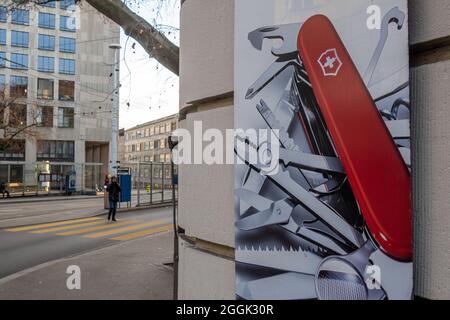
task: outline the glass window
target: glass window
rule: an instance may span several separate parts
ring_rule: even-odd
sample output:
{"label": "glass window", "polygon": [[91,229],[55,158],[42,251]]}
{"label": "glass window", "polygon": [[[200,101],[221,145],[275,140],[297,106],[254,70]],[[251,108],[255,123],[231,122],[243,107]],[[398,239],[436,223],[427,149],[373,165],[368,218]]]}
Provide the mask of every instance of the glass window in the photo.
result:
{"label": "glass window", "polygon": [[11,126],[17,127],[21,127],[26,125],[27,123],[27,106],[23,104],[11,104],[9,108],[9,110],[8,121]]}
{"label": "glass window", "polygon": [[76,30],[76,22],[75,17],[64,16],[60,16],[60,30],[62,31],[71,32],[75,32]]}
{"label": "glass window", "polygon": [[27,97],[28,85],[28,79],[27,77],[19,76],[11,76],[10,79],[10,92],[11,96],[16,97]]}
{"label": "glass window", "polygon": [[160,133],[159,128],[160,130],[159,126],[156,126],[155,129],[155,133],[154,131],[155,135],[159,135]]}
{"label": "glass window", "polygon": [[41,3],[41,5],[45,7],[56,8],[56,1],[48,0],[46,1]]}
{"label": "glass window", "polygon": [[6,6],[0,6],[0,22],[6,23],[7,22],[7,18],[8,10]]}
{"label": "glass window", "polygon": [[11,45],[17,47],[21,47],[28,48],[29,46],[29,32],[13,31],[11,33]]}
{"label": "glass window", "polygon": [[2,68],[6,67],[6,52],[0,52],[0,68]]}
{"label": "glass window", "polygon": [[51,161],[70,162],[74,162],[74,141],[60,141],[42,140],[38,141],[37,148],[37,161],[45,161],[49,160]]}
{"label": "glass window", "polygon": [[11,68],[14,69],[18,69],[27,70],[28,68],[28,55],[26,54],[11,53]]}
{"label": "glass window", "polygon": [[75,53],[76,51],[76,41],[74,38],[60,37],[60,52],[71,53]]}
{"label": "glass window", "polygon": [[75,91],[75,82],[73,81],[69,81],[59,80],[59,100],[64,101],[74,101]]}
{"label": "glass window", "polygon": [[6,45],[6,30],[4,29],[0,29],[0,45]]}
{"label": "glass window", "polygon": [[171,131],[175,131],[177,127],[177,123],[176,122],[172,122],[171,125]]}
{"label": "glass window", "polygon": [[75,0],[60,0],[60,8],[64,10],[68,9],[71,6],[75,5]]}
{"label": "glass window", "polygon": [[58,108],[58,127],[61,128],[74,128],[74,109],[72,108],[60,108],[62,107]]}
{"label": "glass window", "polygon": [[55,51],[55,37],[50,35],[39,34],[38,37],[38,48],[41,50]]}
{"label": "glass window", "polygon": [[59,61],[59,73],[62,74],[74,75],[75,73],[75,60],[69,59],[64,59],[60,58]]}
{"label": "glass window", "polygon": [[29,12],[28,10],[20,9],[12,9],[11,14],[11,20],[13,24],[28,25],[29,25]]}
{"label": "glass window", "polygon": [[55,20],[56,22],[55,16],[54,14],[46,13],[39,12],[39,18],[38,16],[39,23],[39,27],[49,29],[55,29]]}
{"label": "glass window", "polygon": [[153,136],[155,132],[154,131],[154,127],[150,127],[150,136]]}
{"label": "glass window", "polygon": [[170,123],[166,123],[165,128],[166,126],[166,133],[170,133],[171,131],[171,124]]}
{"label": "glass window", "polygon": [[38,57],[38,71],[42,72],[53,73],[54,71],[54,59],[53,57],[39,56]]}
{"label": "glass window", "polygon": [[160,127],[160,132],[161,134],[165,133],[165,127],[166,126],[162,125]]}
{"label": "glass window", "polygon": [[38,99],[54,100],[54,80],[47,79],[43,79],[39,78],[38,81]]}
{"label": "glass window", "polygon": [[53,107],[49,106],[38,106],[36,109],[36,119],[35,119],[37,126],[42,127],[53,127]]}
{"label": "glass window", "polygon": [[[0,98],[4,98],[6,86],[6,80],[5,75],[0,75]],[[0,120],[1,122],[2,118],[0,115]]]}
{"label": "glass window", "polygon": [[[0,139],[0,161],[25,161],[25,140],[4,140]],[[1,175],[4,180],[1,182],[7,182],[7,177],[8,175],[6,171],[6,176],[2,173]]]}

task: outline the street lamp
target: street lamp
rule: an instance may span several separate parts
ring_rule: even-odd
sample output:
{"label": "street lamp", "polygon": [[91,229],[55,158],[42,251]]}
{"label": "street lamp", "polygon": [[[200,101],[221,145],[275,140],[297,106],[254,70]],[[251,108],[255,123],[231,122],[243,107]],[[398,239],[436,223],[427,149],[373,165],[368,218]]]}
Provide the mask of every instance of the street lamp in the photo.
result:
{"label": "street lamp", "polygon": [[178,300],[178,263],[179,259],[178,238],[177,212],[176,191],[176,186],[178,183],[177,179],[175,179],[175,166],[173,156],[174,158],[174,149],[178,146],[179,142],[178,137],[171,135],[168,138],[168,142],[170,150],[172,155],[171,160],[171,166],[172,188],[172,194],[173,216],[174,242],[174,288],[173,292],[174,296],[174,300]]}
{"label": "street lamp", "polygon": [[112,95],[113,99],[112,107],[111,120],[112,120],[111,127],[111,135],[109,172],[114,176],[116,176],[117,163],[118,153],[118,146],[119,124],[119,83],[120,61],[120,54],[121,44],[114,43],[109,45],[109,48],[115,51],[115,60],[113,66],[113,91]]}

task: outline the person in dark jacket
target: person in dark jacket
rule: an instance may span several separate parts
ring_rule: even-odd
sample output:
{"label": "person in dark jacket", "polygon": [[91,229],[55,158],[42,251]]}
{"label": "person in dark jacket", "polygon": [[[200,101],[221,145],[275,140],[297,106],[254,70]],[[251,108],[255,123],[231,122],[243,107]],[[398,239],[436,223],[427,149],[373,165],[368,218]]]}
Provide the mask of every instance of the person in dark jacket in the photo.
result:
{"label": "person in dark jacket", "polygon": [[109,207],[110,207],[109,211],[108,220],[117,221],[115,217],[116,215],[117,208],[117,204],[119,200],[119,195],[121,191],[120,185],[118,184],[116,176],[111,178],[111,182],[107,187],[107,191],[109,194]]}

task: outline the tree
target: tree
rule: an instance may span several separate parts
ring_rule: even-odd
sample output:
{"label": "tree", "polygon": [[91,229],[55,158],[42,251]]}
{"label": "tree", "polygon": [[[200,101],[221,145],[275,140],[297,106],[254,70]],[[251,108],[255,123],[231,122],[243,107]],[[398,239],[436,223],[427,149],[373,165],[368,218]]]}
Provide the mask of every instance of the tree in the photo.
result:
{"label": "tree", "polygon": [[15,153],[19,153],[24,147],[24,139],[37,138],[38,133],[35,129],[40,123],[42,116],[37,112],[33,111],[31,117],[27,117],[27,105],[21,103],[20,98],[16,97],[12,95],[7,98],[5,95],[3,90],[0,94],[0,152]]}
{"label": "tree", "polygon": [[[119,25],[124,30],[125,34],[133,38],[145,49],[147,53],[176,75],[179,75],[179,47],[172,43],[157,26],[153,25],[131,10],[129,5],[133,2],[138,2],[141,0],[84,0],[101,13]],[[43,4],[51,2],[53,0],[13,0],[13,6],[24,6],[32,4]],[[79,3],[82,3],[82,0],[75,0]],[[153,0],[161,2],[168,0]]]}

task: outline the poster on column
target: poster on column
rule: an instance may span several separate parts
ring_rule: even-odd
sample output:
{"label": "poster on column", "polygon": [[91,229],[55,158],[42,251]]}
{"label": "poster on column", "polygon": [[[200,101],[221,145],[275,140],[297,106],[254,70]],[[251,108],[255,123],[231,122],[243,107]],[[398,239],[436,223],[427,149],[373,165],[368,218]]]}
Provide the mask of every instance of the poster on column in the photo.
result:
{"label": "poster on column", "polygon": [[235,5],[235,150],[237,162],[235,169],[236,299],[337,300],[409,300],[413,294],[413,267],[411,189],[409,60],[407,0],[236,0]]}

